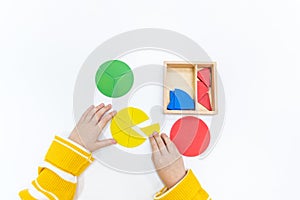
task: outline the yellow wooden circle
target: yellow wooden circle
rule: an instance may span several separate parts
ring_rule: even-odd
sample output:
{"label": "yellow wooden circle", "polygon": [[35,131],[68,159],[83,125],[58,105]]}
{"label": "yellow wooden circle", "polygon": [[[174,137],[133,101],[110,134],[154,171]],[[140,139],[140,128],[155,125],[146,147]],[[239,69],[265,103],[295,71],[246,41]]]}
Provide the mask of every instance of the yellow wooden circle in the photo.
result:
{"label": "yellow wooden circle", "polygon": [[[152,124],[152,125],[140,128],[136,126],[143,122],[144,122],[149,119],[148,115],[140,109],[132,107],[128,107],[119,111],[116,116],[112,119],[110,128],[112,136],[117,142],[119,144],[125,147],[131,148],[136,147],[144,143],[149,136],[154,132],[159,132],[160,130],[160,126],[157,122],[157,124]],[[135,130],[134,131],[134,127],[135,127],[139,128],[142,132],[144,134],[141,134]]]}

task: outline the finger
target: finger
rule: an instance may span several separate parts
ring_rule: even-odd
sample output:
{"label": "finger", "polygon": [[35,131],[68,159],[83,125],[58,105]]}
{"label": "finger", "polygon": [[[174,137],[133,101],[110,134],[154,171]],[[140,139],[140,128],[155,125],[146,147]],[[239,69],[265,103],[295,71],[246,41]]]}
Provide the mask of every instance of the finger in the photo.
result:
{"label": "finger", "polygon": [[98,124],[100,129],[103,130],[108,123],[117,113],[116,111],[113,111],[111,112],[106,115],[100,120]]}
{"label": "finger", "polygon": [[157,144],[153,135],[152,134],[149,138],[152,150],[152,152],[153,154],[159,152],[159,148],[158,148]]}
{"label": "finger", "polygon": [[175,145],[169,138],[170,142],[167,147],[169,152],[172,154],[178,154],[180,157],[181,155],[178,150],[176,145]]}
{"label": "finger", "polygon": [[107,105],[98,110],[95,114],[92,120],[96,123],[94,124],[98,124],[101,119],[105,113],[109,111],[112,107],[112,105],[110,104]]}
{"label": "finger", "polygon": [[84,121],[86,118],[88,114],[94,107],[94,105],[91,105],[83,114],[80,120],[80,121]]}
{"label": "finger", "polygon": [[104,107],[104,104],[102,103],[92,109],[87,115],[86,120],[90,121],[93,117],[94,117],[95,113],[98,113],[96,112]]}
{"label": "finger", "polygon": [[105,147],[113,145],[117,143],[114,139],[106,139],[104,140],[98,140],[95,144],[95,146],[94,151]]}
{"label": "finger", "polygon": [[154,134],[154,137],[158,147],[161,153],[165,153],[167,151],[166,148],[166,147],[162,139],[159,134]]}
{"label": "finger", "polygon": [[170,151],[173,153],[175,153],[181,156],[181,155],[176,145],[172,142],[170,146],[171,151],[170,149]]}
{"label": "finger", "polygon": [[166,147],[169,152],[171,151],[171,148],[172,142],[168,136],[164,133],[162,133],[161,136],[162,139],[165,144]]}

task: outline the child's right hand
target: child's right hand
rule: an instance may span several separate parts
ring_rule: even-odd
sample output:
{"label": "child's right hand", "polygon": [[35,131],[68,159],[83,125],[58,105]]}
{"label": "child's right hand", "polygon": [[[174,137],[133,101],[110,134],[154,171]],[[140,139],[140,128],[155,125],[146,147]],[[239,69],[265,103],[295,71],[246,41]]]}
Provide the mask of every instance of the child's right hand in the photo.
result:
{"label": "child's right hand", "polygon": [[152,159],[158,174],[162,181],[168,189],[172,188],[175,185],[181,180],[183,179],[186,174],[186,170],[184,164],[183,159],[174,143],[170,140],[168,136],[164,133],[160,135],[158,133],[154,133],[151,137],[150,135],[150,141],[152,149]]}
{"label": "child's right hand", "polygon": [[116,115],[116,111],[112,111],[108,113],[107,112],[113,107],[109,104],[105,106],[102,102],[101,104],[96,107],[92,105],[86,110],[70,135],[69,138],[73,141],[84,147],[88,150],[92,152],[104,147],[114,144],[117,142],[113,139],[98,140],[98,139],[104,128],[111,119]]}

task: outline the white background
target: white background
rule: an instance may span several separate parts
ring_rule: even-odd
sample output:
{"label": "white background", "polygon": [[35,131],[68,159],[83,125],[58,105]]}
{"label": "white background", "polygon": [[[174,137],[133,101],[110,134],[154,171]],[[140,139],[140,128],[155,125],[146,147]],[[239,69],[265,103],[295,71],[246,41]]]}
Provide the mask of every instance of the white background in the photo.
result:
{"label": "white background", "polygon": [[[300,2],[296,0],[241,0],[181,1],[177,0],[151,1],[140,0],[122,1],[68,1],[49,0],[5,1],[1,0],[0,9],[0,134],[1,165],[0,169],[1,199],[17,199],[17,192],[28,184],[36,175],[36,167],[43,158],[54,134],[70,131],[74,127],[72,104],[72,99],[74,84],[81,65],[92,50],[104,41],[116,34],[138,28],[152,27],[170,29],[181,33],[193,39],[205,49],[212,59],[218,62],[218,70],[222,78],[226,93],[227,109],[226,122],[222,137],[213,152],[204,160],[186,159],[187,166],[193,169],[202,184],[215,200],[292,199],[299,199],[300,162],[299,131],[300,98],[299,89],[300,82],[299,37]],[[95,162],[80,179],[79,199],[151,199],[152,194],[162,186],[156,175],[128,175],[111,170]]]}

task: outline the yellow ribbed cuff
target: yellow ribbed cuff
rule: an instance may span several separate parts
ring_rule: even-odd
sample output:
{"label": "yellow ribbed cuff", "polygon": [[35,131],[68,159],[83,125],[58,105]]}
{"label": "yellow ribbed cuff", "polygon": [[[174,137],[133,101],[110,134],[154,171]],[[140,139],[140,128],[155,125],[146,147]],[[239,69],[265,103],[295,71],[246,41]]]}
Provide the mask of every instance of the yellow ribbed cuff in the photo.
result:
{"label": "yellow ribbed cuff", "polygon": [[200,200],[207,200],[209,196],[206,192],[201,186],[197,179],[191,170],[189,170],[184,178],[172,188],[168,190],[167,191],[165,187],[159,192],[155,195],[154,199],[157,200],[191,200],[195,199]]}
{"label": "yellow ribbed cuff", "polygon": [[23,200],[37,200],[35,198],[31,196],[28,190],[29,189],[26,189],[19,192],[20,199],[21,198]]}
{"label": "yellow ribbed cuff", "polygon": [[75,176],[79,176],[90,164],[94,159],[93,157],[92,159],[92,154],[66,140],[56,135],[45,157],[45,161],[46,161],[57,167],[62,170],[71,174]]}
{"label": "yellow ribbed cuff", "polygon": [[76,191],[76,184],[74,183],[69,182],[63,179],[55,173],[48,169],[46,168],[42,170],[37,179],[32,182],[32,184],[35,188],[46,196],[50,199],[73,199],[75,191]]}

